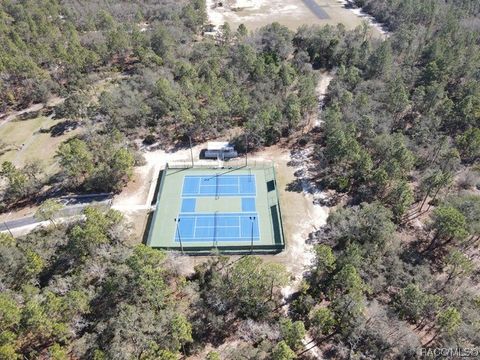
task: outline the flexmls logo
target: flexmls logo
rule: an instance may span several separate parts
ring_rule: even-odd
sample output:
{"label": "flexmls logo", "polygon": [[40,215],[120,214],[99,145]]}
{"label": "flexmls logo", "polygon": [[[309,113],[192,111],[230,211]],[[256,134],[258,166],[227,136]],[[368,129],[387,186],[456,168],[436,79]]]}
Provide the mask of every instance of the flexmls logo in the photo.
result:
{"label": "flexmls logo", "polygon": [[480,348],[476,347],[470,348],[460,348],[419,348],[419,354],[423,360],[423,358],[427,359],[450,358],[478,358],[480,354]]}

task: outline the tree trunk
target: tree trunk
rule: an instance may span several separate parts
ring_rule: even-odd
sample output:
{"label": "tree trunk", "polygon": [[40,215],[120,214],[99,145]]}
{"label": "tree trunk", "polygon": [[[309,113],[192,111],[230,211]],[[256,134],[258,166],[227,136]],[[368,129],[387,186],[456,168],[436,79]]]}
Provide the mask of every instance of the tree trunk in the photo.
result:
{"label": "tree trunk", "polygon": [[427,209],[427,211],[429,210],[431,206],[431,202],[435,201],[436,198],[441,188],[440,189],[440,185],[436,190],[435,193],[432,198],[429,202]]}
{"label": "tree trunk", "polygon": [[438,337],[439,333],[437,332],[428,342],[422,345],[424,347],[428,347],[429,343],[430,344]]}
{"label": "tree trunk", "polygon": [[421,212],[424,205],[431,192],[432,188],[429,188],[427,191],[427,192],[420,206],[419,211],[420,212]]}
{"label": "tree trunk", "polygon": [[451,237],[444,242],[440,244],[440,246],[444,246],[450,243],[454,240],[454,237]]}
{"label": "tree trunk", "polygon": [[427,247],[423,252],[424,253],[428,252],[434,249],[434,246],[438,237],[438,232],[436,232],[431,241]]}

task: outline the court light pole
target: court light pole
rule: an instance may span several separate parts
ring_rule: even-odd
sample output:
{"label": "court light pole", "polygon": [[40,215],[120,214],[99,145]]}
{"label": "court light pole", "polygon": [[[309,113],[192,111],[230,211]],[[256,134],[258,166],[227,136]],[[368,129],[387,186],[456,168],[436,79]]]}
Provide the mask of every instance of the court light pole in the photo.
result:
{"label": "court light pole", "polygon": [[174,218],[174,220],[176,223],[176,228],[177,234],[180,244],[182,254],[184,254],[183,244],[181,238],[179,226],[179,224],[181,220],[180,218]]}
{"label": "court light pole", "polygon": [[191,135],[188,135],[189,139],[189,143],[191,156],[191,160],[192,168],[194,167],[194,162],[193,153],[192,144]]}
{"label": "court light pole", "polygon": [[248,166],[248,135],[246,132],[245,137],[245,166]]}
{"label": "court light pole", "polygon": [[254,216],[250,216],[249,218],[251,221],[251,253],[253,253],[253,236],[254,224],[256,217]]}

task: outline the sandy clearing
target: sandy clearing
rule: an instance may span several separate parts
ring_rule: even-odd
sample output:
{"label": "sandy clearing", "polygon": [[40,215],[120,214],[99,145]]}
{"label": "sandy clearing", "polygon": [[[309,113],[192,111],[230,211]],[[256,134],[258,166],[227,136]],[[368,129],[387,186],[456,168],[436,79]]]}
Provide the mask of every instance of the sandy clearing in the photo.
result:
{"label": "sandy clearing", "polygon": [[[303,277],[304,272],[307,271],[312,262],[314,255],[312,251],[312,246],[306,243],[309,234],[325,224],[328,216],[328,208],[313,204],[314,195],[304,190],[299,192],[287,190],[288,184],[299,179],[294,175],[297,170],[303,170],[310,150],[305,148],[298,159],[299,166],[289,166],[290,161],[292,160],[290,150],[273,147],[263,151],[263,157],[267,157],[271,156],[276,165],[278,186],[282,213],[284,232],[286,240],[286,248],[284,252],[273,256],[266,256],[274,261],[284,264],[292,276],[293,280],[289,286],[283,289],[283,293],[285,297],[290,296],[297,288]],[[309,185],[305,182],[305,188]]]}
{"label": "sandy clearing", "polygon": [[134,171],[132,179],[122,191],[119,195],[115,196],[112,203],[112,207],[117,207],[128,208],[128,206],[134,207],[147,204],[147,199],[151,183],[154,179],[154,168],[148,164],[144,166],[134,168]]}
{"label": "sandy clearing", "polygon": [[[191,152],[190,148],[183,148],[171,151],[162,149],[150,151],[146,150],[142,153],[146,161],[146,165],[134,168],[134,173],[132,181],[124,188],[120,194],[114,197],[113,202],[113,206],[121,206],[125,208],[129,205],[133,206],[140,205],[150,205],[152,202],[158,178],[159,172],[164,169],[167,163],[183,164],[188,165],[191,163]],[[203,160],[199,158],[200,151],[207,147],[207,143],[199,143],[192,146],[193,160],[196,165],[203,164],[213,165],[212,160]]]}
{"label": "sandy clearing", "polygon": [[383,39],[387,38],[389,35],[389,33],[382,24],[376,21],[374,17],[366,13],[360,8],[352,6],[352,0],[335,0],[344,6],[348,8],[349,12],[350,11],[360,18],[362,18],[367,21],[370,26],[375,29],[379,36]]}
{"label": "sandy clearing", "polygon": [[[318,114],[320,114],[324,105],[324,99],[327,94],[328,88],[328,87],[334,76],[333,72],[322,71],[320,75],[315,91],[318,99]],[[319,126],[321,122],[320,117],[319,115],[315,117],[314,126]]]}
{"label": "sandy clearing", "polygon": [[227,22],[235,29],[239,25],[243,23],[249,30],[254,30],[268,24],[274,22],[278,22],[288,27],[293,30],[304,24],[309,25],[315,24],[322,25],[343,23],[348,29],[352,29],[362,24],[365,20],[372,26],[372,35],[380,37],[384,37],[385,33],[381,26],[374,22],[373,18],[361,12],[360,9],[352,8],[345,6],[349,4],[347,0],[272,0],[268,1],[262,0],[228,0],[224,1],[212,0],[207,0],[206,4],[208,17],[211,24],[217,27]]}
{"label": "sandy clearing", "polygon": [[[329,213],[329,208],[314,204],[314,199],[324,197],[323,193],[316,191],[309,180],[309,158],[313,149],[312,145],[303,148],[291,150],[292,146],[288,142],[285,146],[278,145],[270,147],[256,153],[251,159],[271,160],[275,162],[277,177],[277,186],[279,193],[286,247],[285,251],[279,254],[271,256],[263,256],[267,259],[284,264],[292,276],[293,281],[281,291],[286,299],[296,291],[306,272],[314,260],[313,246],[306,243],[309,234],[326,224]],[[313,128],[321,123],[320,116],[324,98],[331,80],[333,79],[333,73],[323,72],[320,76],[316,89],[319,105],[318,112],[313,121]],[[287,190],[287,186],[294,181],[300,182],[302,190],[298,191]],[[312,124],[306,128],[312,128]]]}
{"label": "sandy clearing", "polygon": [[[313,193],[307,190],[311,189],[311,185],[308,179],[308,165],[309,162],[308,157],[313,150],[312,146],[293,153],[289,153],[287,157],[287,163],[280,163],[280,166],[287,166],[287,169],[280,169],[279,174],[284,174],[285,178],[280,177],[279,182],[284,180],[284,184],[295,179],[295,173],[301,172],[307,179],[300,179],[302,184],[303,191],[300,198],[298,193],[290,192],[286,191],[280,192],[284,217],[284,226],[286,233],[290,233],[290,242],[284,255],[285,256],[295,280],[291,285],[283,289],[284,296],[287,297],[293,293],[301,280],[304,272],[311,264],[314,257],[311,245],[305,244],[309,234],[325,224],[329,214],[329,209],[318,205],[314,205],[314,198],[322,197],[323,193]],[[317,83],[316,92],[319,103],[318,112],[314,119],[313,126],[319,126],[321,122],[321,113],[328,87],[334,75],[330,72],[322,72]],[[288,167],[288,163],[295,159],[296,167]]]}
{"label": "sandy clearing", "polygon": [[[119,210],[123,213],[127,221],[131,223],[133,228],[133,236],[132,243],[142,241],[148,215],[148,212],[152,210],[151,206],[160,171],[165,168],[167,163],[190,163],[191,159],[191,153],[189,148],[184,148],[174,151],[156,150],[143,152],[146,163],[145,165],[134,169],[133,178],[122,191],[112,199],[112,208]],[[192,148],[194,156],[195,163],[204,163],[205,161],[198,158],[200,151],[206,147],[206,143],[196,145]],[[194,265],[192,261],[192,265],[188,267],[192,272]]]}

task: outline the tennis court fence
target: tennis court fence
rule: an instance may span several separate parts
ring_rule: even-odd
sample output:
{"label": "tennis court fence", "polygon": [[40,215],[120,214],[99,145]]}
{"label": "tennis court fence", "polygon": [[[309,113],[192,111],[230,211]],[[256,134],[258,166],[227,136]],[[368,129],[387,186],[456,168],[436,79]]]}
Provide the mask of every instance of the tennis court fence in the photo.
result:
{"label": "tennis court fence", "polygon": [[274,167],[274,162],[266,160],[254,160],[256,159],[248,160],[248,164],[244,159],[239,159],[233,160],[226,161],[203,163],[204,162],[196,163],[192,166],[192,161],[182,161],[170,162],[166,164],[166,169],[187,169],[191,168],[214,169],[234,169],[239,168],[266,169]]}
{"label": "tennis court fence", "polygon": [[[153,232],[152,227],[147,244],[152,246],[172,250],[176,250],[196,255],[203,255],[218,251],[224,253],[239,254],[247,252],[254,253],[269,253],[283,251],[285,245],[275,169],[274,161],[256,160],[252,157],[246,165],[245,159],[238,159],[227,161],[199,161],[192,164],[190,160],[171,162],[167,163],[165,168],[159,174],[160,180],[158,185],[157,200],[157,207],[153,216],[155,219],[160,208],[158,205],[168,173],[174,177],[183,177],[183,181],[190,176],[205,176],[209,174],[218,174],[219,178],[215,178],[215,191],[211,194],[217,196],[221,193],[219,185],[224,184],[228,188],[229,176],[240,170],[240,177],[262,173],[265,175],[256,178],[266,182],[267,194],[262,196],[261,201],[266,201],[269,211],[262,219],[269,222],[273,238],[264,244],[259,242],[260,227],[269,225],[252,222],[251,218],[253,213],[235,214],[239,221],[230,219],[232,214],[223,213],[207,214],[199,223],[197,219],[191,220],[197,215],[183,214],[178,217],[177,231],[168,239],[173,239],[173,243],[166,241],[165,245],[159,244],[151,245],[151,239],[159,235]],[[199,240],[212,240],[211,245],[198,244]],[[204,171],[195,172],[190,169],[198,169]],[[184,244],[180,246],[180,235]],[[229,221],[235,221],[234,225]]]}

